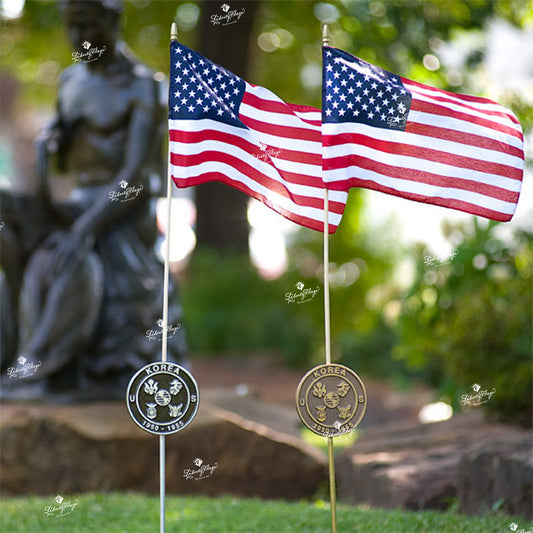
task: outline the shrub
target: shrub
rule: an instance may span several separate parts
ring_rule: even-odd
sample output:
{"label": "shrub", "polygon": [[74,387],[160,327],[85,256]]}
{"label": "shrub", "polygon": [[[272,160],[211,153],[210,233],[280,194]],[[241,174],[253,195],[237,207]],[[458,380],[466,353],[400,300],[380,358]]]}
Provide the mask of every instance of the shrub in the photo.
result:
{"label": "shrub", "polygon": [[406,361],[413,367],[426,370],[426,379],[441,388],[441,393],[449,398],[456,408],[460,408],[460,398],[475,382],[488,390],[496,389],[494,395],[484,405],[485,410],[497,419],[528,425],[532,423],[532,380],[531,365],[533,292],[532,285],[533,247],[532,234],[524,231],[515,232],[512,239],[504,242],[497,235],[498,224],[491,222],[484,226],[475,218],[474,223],[446,229],[449,237],[457,242],[454,258],[449,264],[423,266],[424,249],[418,252],[419,266],[417,278],[404,300],[398,325],[399,343],[395,350],[396,356]]}
{"label": "shrub", "polygon": [[291,366],[306,364],[312,349],[315,327],[309,315],[294,313],[285,300],[285,294],[289,287],[286,279],[269,281],[262,279],[245,256],[223,255],[211,250],[198,250],[189,265],[181,285],[185,325],[189,344],[192,352],[205,352],[213,354],[231,351],[239,353],[273,349],[280,352]]}

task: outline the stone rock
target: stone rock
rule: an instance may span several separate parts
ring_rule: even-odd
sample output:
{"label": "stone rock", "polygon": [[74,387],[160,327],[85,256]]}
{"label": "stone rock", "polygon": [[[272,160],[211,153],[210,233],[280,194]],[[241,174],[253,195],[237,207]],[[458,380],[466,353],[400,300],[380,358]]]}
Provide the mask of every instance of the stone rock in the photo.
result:
{"label": "stone rock", "polygon": [[533,449],[531,435],[505,437],[500,440],[478,443],[463,454],[459,464],[458,487],[458,494],[461,511],[471,514],[481,514],[495,506],[512,515],[521,515],[529,520],[533,519]]}
{"label": "stone rock", "polygon": [[[458,494],[458,480],[461,457],[471,445],[477,442],[490,442],[504,435],[522,439],[528,432],[509,426],[484,423],[481,411],[471,411],[440,423],[392,426],[364,431],[354,445],[340,454],[336,460],[339,500],[353,504],[364,503],[374,506],[389,508],[422,509],[446,509]],[[515,477],[514,490],[519,493],[524,490]],[[466,490],[479,490],[475,485]]]}
{"label": "stone rock", "polygon": [[456,449],[452,446],[443,446],[428,450],[408,450],[393,452],[378,451],[374,453],[356,454],[350,457],[344,455],[337,463],[339,474],[339,500],[349,503],[365,503],[377,507],[419,510],[426,509],[445,509],[449,504],[449,500],[456,495],[457,460],[455,456]]}
{"label": "stone rock", "polygon": [[[92,491],[133,490],[156,494],[159,490],[159,439],[137,427],[128,415],[125,402],[102,402],[90,405],[60,406],[4,405],[2,410],[0,459],[2,492],[4,496],[36,494],[66,494]],[[246,399],[250,418],[216,407],[202,399],[197,417],[186,429],[166,438],[166,484],[168,493],[185,494],[200,493],[214,495],[230,494],[253,497],[297,499],[312,496],[321,484],[327,483],[327,461],[325,455],[296,437],[250,419],[254,408],[268,419],[275,420],[268,406],[252,399]],[[194,474],[187,476],[186,471],[199,471]]]}

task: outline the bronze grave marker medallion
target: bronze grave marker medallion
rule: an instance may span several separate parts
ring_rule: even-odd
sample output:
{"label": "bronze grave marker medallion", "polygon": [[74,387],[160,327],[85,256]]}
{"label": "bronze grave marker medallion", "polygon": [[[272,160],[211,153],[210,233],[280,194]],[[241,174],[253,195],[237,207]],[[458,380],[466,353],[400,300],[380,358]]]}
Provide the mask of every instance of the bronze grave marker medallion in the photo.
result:
{"label": "bronze grave marker medallion", "polygon": [[366,409],[367,400],[365,387],[358,375],[346,366],[338,364],[324,364],[311,369],[300,381],[296,394],[297,411],[300,418],[307,428],[319,435],[333,437],[345,434],[355,429],[363,417]]}
{"label": "bronze grave marker medallion", "polygon": [[140,369],[131,379],[128,385],[126,398],[128,410],[134,422],[147,432],[160,435],[164,435],[174,433],[183,429],[191,422],[197,413],[199,402],[198,385],[190,373],[178,364],[166,362],[154,362]]}

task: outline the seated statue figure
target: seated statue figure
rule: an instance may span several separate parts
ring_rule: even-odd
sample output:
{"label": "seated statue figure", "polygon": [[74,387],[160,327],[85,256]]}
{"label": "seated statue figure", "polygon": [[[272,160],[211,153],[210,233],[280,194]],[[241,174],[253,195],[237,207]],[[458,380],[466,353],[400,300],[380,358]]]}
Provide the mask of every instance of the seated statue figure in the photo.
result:
{"label": "seated statue figure", "polygon": [[[163,283],[163,269],[153,250],[157,233],[155,218],[155,198],[160,191],[165,165],[162,149],[166,125],[165,83],[135,58],[118,38],[121,0],[60,0],[60,5],[74,50],[73,64],[62,72],[59,83],[56,116],[37,141],[37,169],[41,200],[52,215],[53,224],[25,264],[18,300],[18,345],[10,368],[3,378],[7,398],[28,399],[54,396],[71,401],[123,397],[127,381],[139,367],[161,358]],[[171,285],[168,324],[168,359],[183,364],[186,348],[175,287]],[[54,180],[61,181],[67,192],[60,196],[51,184],[52,167],[56,169]],[[36,371],[16,375],[17,365],[23,365]]]}

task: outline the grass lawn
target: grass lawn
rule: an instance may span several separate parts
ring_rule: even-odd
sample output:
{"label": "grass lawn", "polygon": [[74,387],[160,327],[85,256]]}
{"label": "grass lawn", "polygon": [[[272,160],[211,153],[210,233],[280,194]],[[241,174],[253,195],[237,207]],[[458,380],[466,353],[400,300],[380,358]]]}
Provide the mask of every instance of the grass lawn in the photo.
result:
{"label": "grass lawn", "polygon": [[[0,528],[1,533],[57,533],[159,533],[159,499],[135,493],[95,493],[78,496],[65,496],[62,503],[64,516],[60,516],[59,504],[54,501],[54,497],[39,497],[4,499],[1,505]],[[234,532],[257,533],[326,533],[331,530],[329,505],[321,500],[313,502],[292,502],[226,497],[220,498],[167,496],[166,533],[229,533]],[[337,511],[339,533],[357,532],[396,533],[436,532],[451,533],[504,533],[510,531],[509,526],[514,521],[523,531],[528,531],[524,519],[495,514],[477,518],[463,516],[454,513],[389,511],[339,505]],[[46,507],[57,507],[49,510],[52,516],[46,516]]]}

